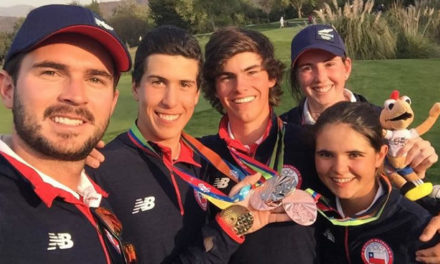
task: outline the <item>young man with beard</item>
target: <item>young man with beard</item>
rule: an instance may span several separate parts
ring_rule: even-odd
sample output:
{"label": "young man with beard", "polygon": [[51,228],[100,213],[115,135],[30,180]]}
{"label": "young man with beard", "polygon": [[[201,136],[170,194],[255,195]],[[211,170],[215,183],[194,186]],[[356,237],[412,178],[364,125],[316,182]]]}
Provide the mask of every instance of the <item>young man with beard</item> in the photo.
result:
{"label": "young man with beard", "polygon": [[[124,263],[123,246],[119,239],[119,231],[104,223],[106,217],[112,217],[111,212],[101,207],[101,199],[108,195],[84,173],[85,158],[103,135],[118,98],[118,92],[115,88],[121,72],[130,70],[130,58],[128,52],[111,27],[89,10],[78,6],[50,5],[38,8],[30,12],[14,39],[5,59],[4,70],[0,70],[0,93],[3,103],[13,112],[14,128],[9,143],[0,141],[0,259],[6,263]],[[113,223],[117,225],[117,219],[113,218]]]}
{"label": "young man with beard", "polygon": [[[315,174],[313,160],[313,147],[307,144],[307,136],[299,126],[286,126],[274,113],[272,107],[278,104],[282,92],[280,86],[284,65],[275,59],[273,47],[268,38],[256,31],[237,28],[225,28],[214,33],[207,44],[205,50],[204,76],[206,81],[203,91],[205,96],[218,111],[224,114],[219,126],[219,134],[203,138],[202,142],[231,163],[242,169],[245,174],[253,174],[257,168],[279,175],[296,177],[296,188],[306,188],[319,181]],[[314,233],[313,227],[300,225],[291,221],[287,223],[275,223],[247,236],[244,242],[232,257],[230,263],[315,263],[316,259]],[[208,174],[210,177],[209,182],[227,194],[236,183],[224,176],[213,172]]]}
{"label": "young man with beard", "polygon": [[[197,40],[184,30],[171,26],[161,26],[147,33],[137,49],[132,77],[132,93],[138,104],[138,115],[130,130],[119,135],[103,149],[105,160],[96,171],[91,172],[99,183],[110,193],[109,201],[125,228],[125,238],[133,242],[138,251],[139,260],[143,263],[225,263],[244,239],[236,234],[220,215],[217,220],[205,225],[207,202],[191,185],[196,182],[198,187],[205,186],[199,181],[204,172],[203,161],[195,148],[185,140],[189,137],[182,134],[183,129],[191,117],[199,98],[201,79],[202,55]],[[255,230],[270,222],[283,220],[287,217],[266,214],[264,218],[260,218],[258,212],[254,212],[254,226],[250,231]]]}

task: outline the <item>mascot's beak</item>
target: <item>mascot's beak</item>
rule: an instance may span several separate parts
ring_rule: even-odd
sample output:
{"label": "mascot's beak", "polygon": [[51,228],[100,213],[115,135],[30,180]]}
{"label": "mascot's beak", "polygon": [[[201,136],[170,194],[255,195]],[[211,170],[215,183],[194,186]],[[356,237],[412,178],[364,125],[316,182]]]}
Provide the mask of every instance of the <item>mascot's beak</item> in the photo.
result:
{"label": "mascot's beak", "polygon": [[388,120],[389,121],[393,121],[404,120],[408,119],[412,117],[412,114],[407,112],[404,113],[398,116]]}

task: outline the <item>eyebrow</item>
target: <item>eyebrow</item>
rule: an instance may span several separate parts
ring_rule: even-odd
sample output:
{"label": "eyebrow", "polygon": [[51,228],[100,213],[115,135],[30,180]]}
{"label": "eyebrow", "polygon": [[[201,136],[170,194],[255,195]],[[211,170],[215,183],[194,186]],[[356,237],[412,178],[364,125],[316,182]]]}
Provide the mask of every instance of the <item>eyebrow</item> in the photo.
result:
{"label": "eyebrow", "polygon": [[[261,70],[262,66],[261,64],[253,64],[255,65],[251,65],[241,70],[243,72],[245,72],[256,68],[260,68]],[[218,76],[227,75],[235,75],[231,72],[223,71],[219,73]]]}
{"label": "eyebrow", "polygon": [[[148,78],[146,79],[156,78],[164,82],[169,82],[169,80],[161,76],[157,75],[150,75],[146,77]],[[187,79],[181,79],[183,80],[179,80],[179,82],[187,82],[196,83],[196,80],[190,80],[192,79],[185,80]]]}
{"label": "eyebrow", "polygon": [[[65,72],[67,71],[68,67],[67,65],[50,61],[42,61],[44,62],[37,63],[32,66],[32,68],[51,68]],[[86,72],[87,75],[92,76],[101,76],[110,80],[113,80],[113,75],[112,75],[108,72],[103,70],[93,69],[88,69]]]}

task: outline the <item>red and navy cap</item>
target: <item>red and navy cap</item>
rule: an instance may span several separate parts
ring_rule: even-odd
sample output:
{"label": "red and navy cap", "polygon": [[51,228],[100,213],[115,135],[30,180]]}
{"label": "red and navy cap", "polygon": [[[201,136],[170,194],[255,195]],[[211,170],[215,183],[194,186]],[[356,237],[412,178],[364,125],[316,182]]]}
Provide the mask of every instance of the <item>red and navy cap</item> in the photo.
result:
{"label": "red and navy cap", "polygon": [[300,55],[309,50],[313,49],[317,49],[326,51],[331,53],[334,55],[342,57],[346,57],[346,51],[343,39],[341,37],[336,30],[336,29],[329,25],[318,24],[314,24],[306,27],[297,34],[293,39],[291,43],[291,65],[293,66],[296,62]]}
{"label": "red and navy cap", "polygon": [[28,15],[17,33],[5,58],[5,64],[17,54],[30,51],[42,42],[57,34],[64,33],[75,33],[85,35],[93,39],[106,48],[112,57],[118,71],[123,72],[128,71],[131,66],[131,61],[129,53],[126,47],[116,34],[113,28],[107,24],[104,20],[90,10],[81,6],[65,5],[47,5],[32,10]]}

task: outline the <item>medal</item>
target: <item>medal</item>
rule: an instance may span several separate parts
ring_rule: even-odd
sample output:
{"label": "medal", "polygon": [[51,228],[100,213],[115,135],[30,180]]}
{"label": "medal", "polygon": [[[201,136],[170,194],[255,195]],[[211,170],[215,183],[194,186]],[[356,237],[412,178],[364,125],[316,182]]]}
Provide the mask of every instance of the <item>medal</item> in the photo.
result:
{"label": "medal", "polygon": [[314,223],[317,217],[317,208],[316,203],[312,196],[306,192],[302,190],[297,189],[282,200],[282,205],[287,215],[295,222],[300,225],[308,226]]}

